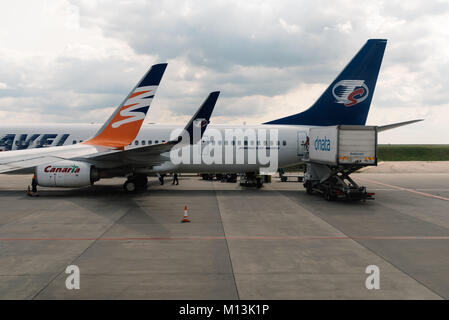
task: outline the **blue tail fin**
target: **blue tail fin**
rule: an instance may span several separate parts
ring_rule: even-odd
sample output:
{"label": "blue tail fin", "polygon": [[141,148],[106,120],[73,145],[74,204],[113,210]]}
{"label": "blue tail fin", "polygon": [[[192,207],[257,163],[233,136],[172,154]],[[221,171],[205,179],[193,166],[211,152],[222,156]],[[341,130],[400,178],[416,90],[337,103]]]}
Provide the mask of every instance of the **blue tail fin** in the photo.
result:
{"label": "blue tail fin", "polygon": [[[208,124],[209,124],[211,115],[213,111],[217,100],[220,93],[219,91],[214,91],[216,92],[211,92],[207,98],[188,123],[185,128],[186,132],[190,135],[190,144],[196,144],[202,137],[205,131]],[[194,125],[195,126],[200,129],[199,134],[195,135]]]}
{"label": "blue tail fin", "polygon": [[374,91],[386,44],[387,40],[375,39],[370,39],[361,49],[351,61],[314,104],[308,109],[303,112],[286,117],[264,123],[267,124],[304,125],[320,126],[339,125],[364,125],[366,121]]}

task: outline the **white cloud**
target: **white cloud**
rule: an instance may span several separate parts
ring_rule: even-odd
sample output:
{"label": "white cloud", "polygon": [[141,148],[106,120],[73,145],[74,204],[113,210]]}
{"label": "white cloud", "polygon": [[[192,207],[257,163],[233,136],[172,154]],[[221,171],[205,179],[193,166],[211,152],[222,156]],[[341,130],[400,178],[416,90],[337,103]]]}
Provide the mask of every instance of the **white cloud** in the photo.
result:
{"label": "white cloud", "polygon": [[342,33],[347,34],[351,32],[353,28],[352,29],[352,25],[351,21],[345,21],[347,22],[337,24],[336,26],[337,30],[338,30]]}
{"label": "white cloud", "polygon": [[301,30],[299,26],[297,25],[292,24],[288,24],[284,19],[280,18],[279,21],[279,22],[284,30],[288,33],[299,33]]}
{"label": "white cloud", "polygon": [[449,131],[446,118],[449,106],[449,93],[445,84],[449,82],[449,4],[445,1],[312,1],[189,1],[118,1],[20,0],[0,4],[0,120],[10,123],[27,121],[102,122],[152,63],[167,61],[169,65],[147,121],[182,123],[193,113],[210,91],[222,91],[213,119],[213,123],[259,123],[302,111],[314,101],[368,38],[385,38],[389,39],[368,122],[372,124],[383,124],[425,117],[425,122],[382,134],[381,141],[449,143]]}

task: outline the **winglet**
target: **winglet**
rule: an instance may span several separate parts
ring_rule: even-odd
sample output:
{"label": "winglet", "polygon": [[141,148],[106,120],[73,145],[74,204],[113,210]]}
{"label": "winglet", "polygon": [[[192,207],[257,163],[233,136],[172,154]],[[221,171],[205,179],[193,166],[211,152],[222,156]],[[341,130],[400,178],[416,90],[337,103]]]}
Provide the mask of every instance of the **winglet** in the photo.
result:
{"label": "winglet", "polygon": [[220,93],[219,91],[214,91],[216,92],[211,92],[201,106],[190,120],[184,129],[190,139],[190,144],[194,144],[198,142],[202,137],[210,121],[209,121],[217,100]]}
{"label": "winglet", "polygon": [[150,69],[127,96],[123,102],[119,106],[96,134],[93,138],[83,142],[85,144],[114,147],[112,148],[122,148],[130,144],[136,137],[140,129],[167,66],[166,63],[153,65]]}

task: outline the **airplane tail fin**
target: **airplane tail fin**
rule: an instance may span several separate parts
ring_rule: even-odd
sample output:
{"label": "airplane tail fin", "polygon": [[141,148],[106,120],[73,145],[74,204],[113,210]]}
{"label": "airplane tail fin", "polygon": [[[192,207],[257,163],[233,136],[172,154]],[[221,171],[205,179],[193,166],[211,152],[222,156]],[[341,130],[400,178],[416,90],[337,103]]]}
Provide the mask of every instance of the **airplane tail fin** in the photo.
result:
{"label": "airplane tail fin", "polygon": [[275,120],[264,123],[267,124],[304,125],[319,126],[342,125],[364,125],[366,121],[377,80],[387,40],[379,39],[370,39],[366,43],[338,76],[311,107],[303,112]]}
{"label": "airplane tail fin", "polygon": [[121,148],[129,144],[134,140],[138,133],[144,120],[166,68],[167,63],[153,65],[150,69],[127,96],[124,100],[100,129],[93,138],[83,142],[85,144],[105,146],[117,148]]}
{"label": "airplane tail fin", "polygon": [[[217,100],[220,93],[219,91],[214,91],[216,92],[211,92],[201,106],[190,120],[184,129],[190,138],[190,144],[196,144],[201,138],[209,123],[210,118],[215,106]],[[195,130],[199,128],[201,130]]]}

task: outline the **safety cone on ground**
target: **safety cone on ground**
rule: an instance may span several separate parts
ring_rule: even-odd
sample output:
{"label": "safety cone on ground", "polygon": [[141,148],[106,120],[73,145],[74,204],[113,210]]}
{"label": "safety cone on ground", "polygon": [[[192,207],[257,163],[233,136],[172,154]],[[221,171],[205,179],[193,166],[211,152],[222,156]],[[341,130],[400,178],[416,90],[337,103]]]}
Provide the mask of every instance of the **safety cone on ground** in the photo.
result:
{"label": "safety cone on ground", "polygon": [[31,189],[30,191],[30,187],[28,184],[27,190],[27,194],[28,196],[32,196]]}
{"label": "safety cone on ground", "polygon": [[181,222],[184,223],[191,222],[188,217],[187,206],[185,206],[184,209],[184,214],[183,218]]}

